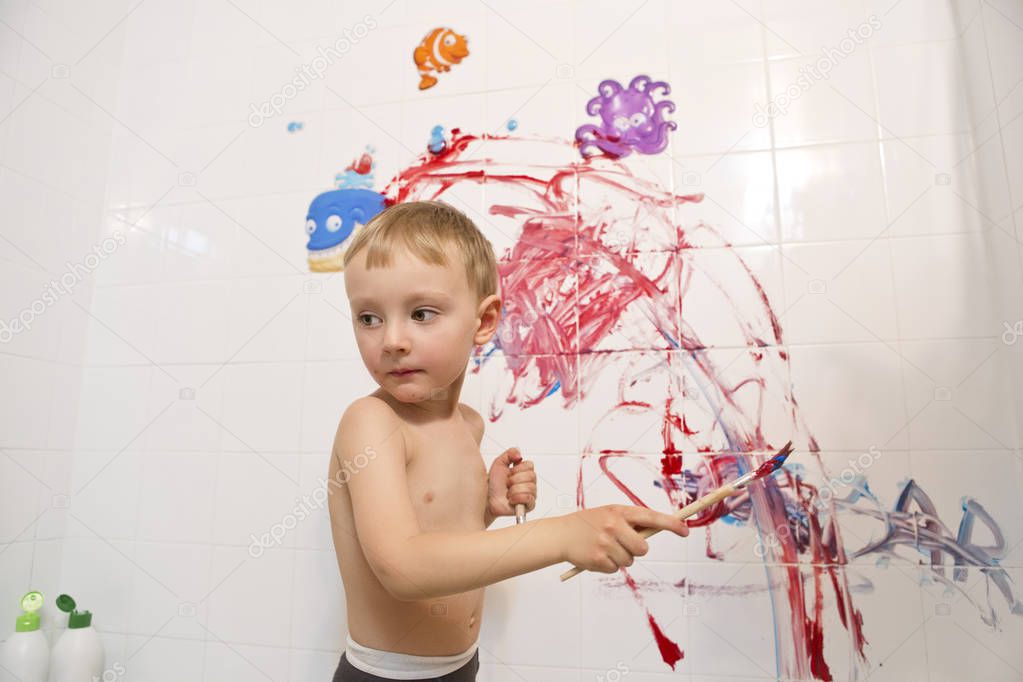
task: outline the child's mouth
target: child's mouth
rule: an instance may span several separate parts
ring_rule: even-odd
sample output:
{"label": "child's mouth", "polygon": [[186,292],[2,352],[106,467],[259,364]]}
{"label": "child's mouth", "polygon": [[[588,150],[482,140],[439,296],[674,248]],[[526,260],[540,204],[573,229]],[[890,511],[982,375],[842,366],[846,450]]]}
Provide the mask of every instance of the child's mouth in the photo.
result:
{"label": "child's mouth", "polygon": [[404,376],[412,374],[422,370],[403,370],[401,371],[395,371],[389,372],[390,375],[397,376]]}

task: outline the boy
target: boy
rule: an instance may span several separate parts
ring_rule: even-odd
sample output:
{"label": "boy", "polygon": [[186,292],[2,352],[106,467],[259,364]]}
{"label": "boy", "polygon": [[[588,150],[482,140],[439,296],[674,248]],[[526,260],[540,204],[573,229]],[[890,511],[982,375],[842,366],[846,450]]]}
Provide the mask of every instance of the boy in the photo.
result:
{"label": "boy", "polygon": [[536,502],[536,473],[515,447],[501,453],[487,472],[479,452],[485,422],[476,411],[458,401],[472,347],[486,344],[497,330],[501,309],[496,262],[491,245],[466,216],[442,202],[413,202],[394,206],[375,216],[351,242],[344,258],[344,275],[356,340],[362,360],[380,389],[348,406],[338,426],[329,469],[330,480],[344,483],[328,487],[333,539],[346,595],[349,635],[333,681],[433,679],[457,682],[476,679],[484,586],[564,561],[609,574],[647,553],[647,544],[633,526],[662,528],[687,536],[687,525],[671,516],[640,507],[609,505],[558,517],[543,518],[488,532],[494,517],[513,515],[517,502],[532,510]]}

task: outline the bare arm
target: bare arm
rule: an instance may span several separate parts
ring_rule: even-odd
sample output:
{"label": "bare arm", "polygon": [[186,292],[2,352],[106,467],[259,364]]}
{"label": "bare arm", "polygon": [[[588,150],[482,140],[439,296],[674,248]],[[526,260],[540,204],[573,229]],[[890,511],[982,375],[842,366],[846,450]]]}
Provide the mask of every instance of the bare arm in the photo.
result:
{"label": "bare arm", "polygon": [[422,533],[412,538],[407,549],[410,562],[418,563],[425,576],[414,573],[404,580],[399,578],[397,598],[411,600],[433,598],[465,592],[546,567],[564,560],[559,544],[556,519],[540,519],[492,531],[429,533]]}
{"label": "bare arm", "polygon": [[557,518],[537,520],[493,531],[421,532],[408,493],[405,465],[406,456],[400,421],[387,404],[377,398],[367,397],[354,402],[346,411],[338,428],[333,453],[341,470],[349,472],[347,484],[352,503],[357,534],[367,560],[381,584],[397,599],[412,601],[466,592],[557,563],[566,559],[561,544],[561,520]]}

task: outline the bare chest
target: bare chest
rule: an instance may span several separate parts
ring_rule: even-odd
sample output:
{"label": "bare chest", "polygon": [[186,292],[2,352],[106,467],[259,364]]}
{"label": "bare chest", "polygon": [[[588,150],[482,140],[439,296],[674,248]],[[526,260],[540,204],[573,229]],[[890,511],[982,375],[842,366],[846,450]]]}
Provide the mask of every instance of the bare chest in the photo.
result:
{"label": "bare chest", "polygon": [[464,423],[453,425],[408,426],[405,433],[408,461],[406,470],[408,491],[422,531],[456,530],[480,530],[484,528],[484,516],[487,497],[487,472],[475,439]]}

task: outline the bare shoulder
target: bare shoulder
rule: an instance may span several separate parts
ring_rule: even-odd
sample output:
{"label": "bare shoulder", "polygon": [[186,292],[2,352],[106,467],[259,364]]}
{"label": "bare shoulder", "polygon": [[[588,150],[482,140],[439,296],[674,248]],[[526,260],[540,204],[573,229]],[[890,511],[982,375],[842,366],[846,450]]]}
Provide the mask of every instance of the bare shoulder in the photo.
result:
{"label": "bare shoulder", "polygon": [[397,438],[397,442],[403,442],[402,421],[398,414],[383,400],[373,395],[367,395],[352,402],[345,410],[340,420],[334,442],[333,455],[341,460],[352,457],[368,447],[378,447],[385,441]]}
{"label": "bare shoulder", "polygon": [[[408,493],[407,452],[403,419],[383,400],[374,396],[367,396],[356,400],[347,407],[341,418],[333,450],[333,475],[338,476],[347,493],[355,538],[361,547],[363,555],[379,582],[393,595],[404,594],[410,590],[397,567],[403,567],[410,560],[404,549],[406,541],[420,532],[417,516]],[[341,518],[337,513],[348,510],[342,505],[336,505],[332,522]]]}
{"label": "bare shoulder", "polygon": [[458,403],[464,418],[468,424],[478,445],[481,443],[484,431],[484,421],[481,415],[473,408],[463,403]]}

